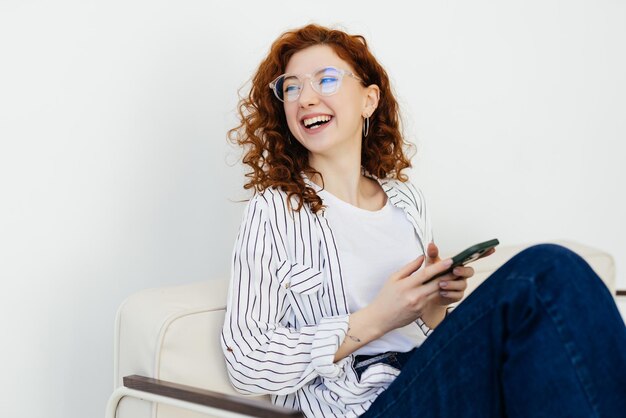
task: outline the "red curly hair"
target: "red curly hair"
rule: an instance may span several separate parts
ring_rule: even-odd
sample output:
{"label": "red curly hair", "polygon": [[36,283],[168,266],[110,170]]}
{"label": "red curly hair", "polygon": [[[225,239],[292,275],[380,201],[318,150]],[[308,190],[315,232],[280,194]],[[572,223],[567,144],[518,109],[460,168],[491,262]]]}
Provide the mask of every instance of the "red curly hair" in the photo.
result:
{"label": "red curly hair", "polygon": [[301,28],[285,32],[272,44],[269,54],[261,63],[253,79],[249,95],[240,99],[238,110],[241,123],[228,132],[228,139],[244,148],[243,162],[252,169],[246,174],[248,180],[243,189],[254,188],[257,193],[271,187],[279,188],[288,193],[289,205],[293,196],[297,196],[297,212],[301,209],[304,203],[309,204],[315,214],[323,207],[322,200],[311,187],[307,186],[300,173],[322,175],[309,165],[308,150],[297,141],[291,141],[282,102],[277,100],[268,84],[284,72],[288,61],[295,53],[308,47],[320,44],[330,46],[340,58],[349,63],[361,79],[364,86],[375,84],[380,88],[380,100],[376,110],[370,119],[370,130],[368,136],[363,138],[361,164],[366,171],[379,178],[395,178],[405,182],[409,179],[401,171],[411,166],[410,160],[405,154],[405,150],[413,147],[404,141],[400,127],[399,106],[392,92],[388,75],[369,50],[365,38],[359,35],[350,35],[342,31],[311,24]]}

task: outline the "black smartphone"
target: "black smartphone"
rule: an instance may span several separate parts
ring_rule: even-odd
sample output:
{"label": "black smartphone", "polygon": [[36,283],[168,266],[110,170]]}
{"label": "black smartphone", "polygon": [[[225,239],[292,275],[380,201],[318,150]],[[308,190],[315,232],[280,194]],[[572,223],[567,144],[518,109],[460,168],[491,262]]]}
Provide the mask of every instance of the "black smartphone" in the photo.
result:
{"label": "black smartphone", "polygon": [[485,253],[499,244],[499,239],[493,239],[472,246],[452,257],[453,263],[451,267],[445,271],[438,274],[427,280],[424,284],[428,283],[433,280],[439,277],[449,273],[456,267],[465,265],[481,257]]}

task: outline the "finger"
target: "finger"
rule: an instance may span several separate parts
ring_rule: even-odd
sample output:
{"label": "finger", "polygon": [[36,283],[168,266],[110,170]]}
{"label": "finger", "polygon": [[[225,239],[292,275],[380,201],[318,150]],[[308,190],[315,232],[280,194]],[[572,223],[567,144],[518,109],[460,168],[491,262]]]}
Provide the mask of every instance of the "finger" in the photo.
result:
{"label": "finger", "polygon": [[433,281],[427,284],[419,286],[418,290],[418,294],[422,297],[426,297],[427,302],[428,301],[435,297],[439,296],[439,292],[442,290],[439,286],[437,281]]}
{"label": "finger", "polygon": [[455,267],[452,272],[454,276],[465,278],[469,278],[473,276],[474,274],[474,269],[471,267]]}
{"label": "finger", "polygon": [[434,242],[430,242],[428,245],[427,250],[427,256],[432,259],[436,259],[438,256],[439,252],[438,248]]}
{"label": "finger", "polygon": [[406,289],[405,295],[409,303],[408,306],[411,308],[416,308],[421,305],[423,310],[426,303],[432,299],[438,296],[440,290],[436,282],[432,282],[427,285]]}
{"label": "finger", "polygon": [[459,301],[463,298],[464,294],[464,292],[460,291],[449,291],[445,290],[447,291],[439,291],[438,295],[444,298],[451,303]]}
{"label": "finger", "polygon": [[[442,275],[435,277],[435,280],[437,280],[437,282],[450,282],[458,280],[462,279],[461,278],[453,273],[454,272],[450,271]],[[424,283],[428,283],[429,281],[428,280]]]}
{"label": "finger", "polygon": [[463,279],[457,279],[459,280],[445,281],[441,281],[438,283],[441,290],[452,291],[464,291],[467,287],[467,280]]}
{"label": "finger", "polygon": [[424,261],[424,256],[422,255],[416,259],[410,262],[404,266],[391,276],[394,278],[397,280],[402,279],[412,274],[419,269]]}
{"label": "finger", "polygon": [[477,259],[480,259],[486,257],[494,253],[495,253],[496,249],[495,248],[491,248],[483,254]]}
{"label": "finger", "polygon": [[424,284],[428,283],[432,280],[436,278],[444,273],[449,270],[453,262],[454,261],[450,258],[440,261],[433,264],[426,266],[420,273],[416,275],[417,283]]}
{"label": "finger", "polygon": [[439,298],[442,298],[441,293],[442,291],[440,290],[435,292],[434,291],[431,295],[430,293],[426,299],[427,303],[431,303],[435,300],[442,300]]}

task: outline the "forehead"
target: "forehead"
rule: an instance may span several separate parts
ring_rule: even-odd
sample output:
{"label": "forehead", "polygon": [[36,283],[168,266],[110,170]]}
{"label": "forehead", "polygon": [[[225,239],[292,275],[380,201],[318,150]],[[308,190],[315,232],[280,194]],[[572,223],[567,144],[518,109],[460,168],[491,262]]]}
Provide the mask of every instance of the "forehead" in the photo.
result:
{"label": "forehead", "polygon": [[349,64],[338,56],[330,46],[324,45],[314,45],[297,52],[290,58],[285,69],[285,73],[305,74],[310,73],[321,67],[328,66],[333,66],[348,70],[353,70]]}

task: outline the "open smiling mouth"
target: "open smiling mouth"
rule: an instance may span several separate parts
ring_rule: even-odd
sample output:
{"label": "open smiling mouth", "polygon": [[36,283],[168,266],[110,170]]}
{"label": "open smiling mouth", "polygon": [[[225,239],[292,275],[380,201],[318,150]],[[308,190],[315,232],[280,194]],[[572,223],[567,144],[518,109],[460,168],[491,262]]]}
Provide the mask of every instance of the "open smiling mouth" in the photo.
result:
{"label": "open smiling mouth", "polygon": [[332,116],[328,115],[324,115],[322,116],[318,116],[310,118],[302,119],[302,123],[305,128],[313,130],[318,128],[326,124],[332,120]]}

